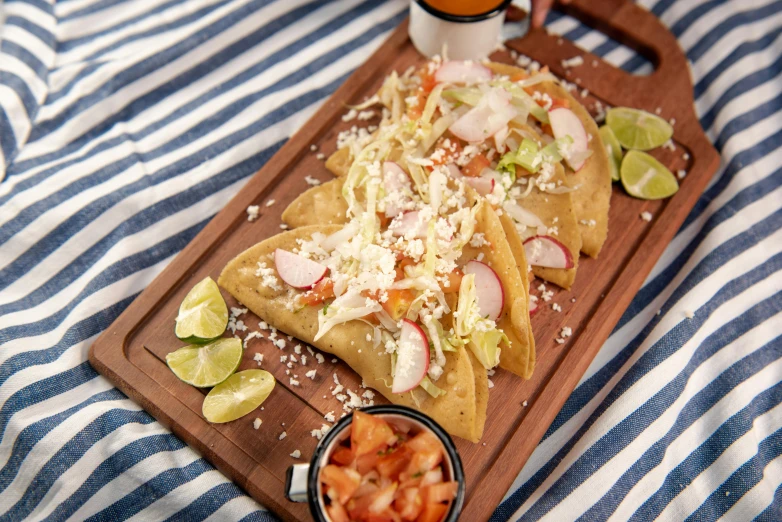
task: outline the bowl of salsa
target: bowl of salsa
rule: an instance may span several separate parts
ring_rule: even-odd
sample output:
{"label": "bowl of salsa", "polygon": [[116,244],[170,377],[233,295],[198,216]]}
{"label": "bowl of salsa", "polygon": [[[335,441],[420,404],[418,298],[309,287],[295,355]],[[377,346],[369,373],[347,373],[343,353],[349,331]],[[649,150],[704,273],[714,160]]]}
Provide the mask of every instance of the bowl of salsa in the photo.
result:
{"label": "bowl of salsa", "polygon": [[444,430],[428,416],[404,406],[384,405],[357,410],[341,419],[319,443],[309,464],[292,466],[288,471],[285,496],[294,501],[307,501],[314,519],[319,522],[400,522],[404,521],[427,522],[449,522],[457,520],[463,504],[465,489],[462,465],[452,440]]}

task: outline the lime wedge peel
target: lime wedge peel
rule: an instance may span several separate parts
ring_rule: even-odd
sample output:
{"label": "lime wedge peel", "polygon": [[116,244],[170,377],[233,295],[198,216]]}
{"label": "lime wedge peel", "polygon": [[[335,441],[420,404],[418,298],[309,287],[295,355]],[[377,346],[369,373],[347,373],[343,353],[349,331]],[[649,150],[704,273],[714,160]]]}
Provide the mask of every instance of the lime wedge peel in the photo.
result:
{"label": "lime wedge peel", "polygon": [[661,117],[641,110],[623,107],[609,109],[606,115],[606,122],[615,135],[618,141],[626,150],[650,150],[664,145],[673,135],[673,127]]}
{"label": "lime wedge peel", "polygon": [[192,288],[185,298],[180,306],[176,322],[175,335],[184,342],[199,344],[207,343],[221,336],[227,327],[228,321],[228,309],[217,285],[211,278],[207,277]]}
{"label": "lime wedge peel", "polygon": [[272,391],[275,385],[275,379],[269,372],[262,370],[246,370],[234,374],[211,390],[205,398],[202,408],[203,415],[211,423],[225,423],[241,418],[254,410],[263,403]]}
{"label": "lime wedge peel", "polygon": [[675,176],[663,165],[649,154],[637,151],[628,151],[622,162],[620,175],[622,183],[628,194],[641,199],[650,200],[664,199],[671,196],[677,192],[679,187]]}
{"label": "lime wedge peel", "polygon": [[599,128],[599,133],[607,152],[609,158],[611,174],[612,181],[619,181],[620,177],[620,168],[623,156],[622,148],[611,128],[606,125],[604,125]]}
{"label": "lime wedge peel", "polygon": [[236,338],[224,338],[202,346],[192,345],[181,348],[167,355],[166,360],[169,367],[178,378],[191,385],[199,388],[212,387],[226,380],[236,371],[242,359],[243,352],[242,341]]}

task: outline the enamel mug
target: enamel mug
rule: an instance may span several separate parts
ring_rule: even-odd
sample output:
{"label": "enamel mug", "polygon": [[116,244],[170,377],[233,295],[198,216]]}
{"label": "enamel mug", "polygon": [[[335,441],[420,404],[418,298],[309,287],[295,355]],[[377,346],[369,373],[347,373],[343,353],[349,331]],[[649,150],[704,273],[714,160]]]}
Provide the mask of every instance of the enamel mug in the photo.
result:
{"label": "enamel mug", "polygon": [[[308,502],[313,519],[317,522],[331,522],[325,510],[324,498],[319,477],[320,469],[328,463],[332,453],[351,434],[348,429],[352,422],[353,415],[349,414],[341,419],[319,442],[309,463],[292,465],[288,470],[286,478],[285,497],[294,502]],[[454,444],[449,435],[431,418],[411,408],[395,405],[380,405],[360,409],[363,412],[378,416],[399,426],[406,426],[416,433],[427,429],[435,434],[443,445],[445,452],[443,463],[444,478],[449,481],[454,480],[458,481],[459,487],[450,509],[443,520],[447,522],[456,522],[463,506],[465,494],[465,483],[462,465]]]}
{"label": "enamel mug", "polygon": [[473,15],[453,15],[436,9],[423,0],[411,0],[409,22],[409,35],[416,49],[425,56],[429,58],[442,53],[445,46],[449,60],[475,60],[488,56],[502,39],[501,35],[507,9],[513,0],[504,0],[496,7],[484,13]]}

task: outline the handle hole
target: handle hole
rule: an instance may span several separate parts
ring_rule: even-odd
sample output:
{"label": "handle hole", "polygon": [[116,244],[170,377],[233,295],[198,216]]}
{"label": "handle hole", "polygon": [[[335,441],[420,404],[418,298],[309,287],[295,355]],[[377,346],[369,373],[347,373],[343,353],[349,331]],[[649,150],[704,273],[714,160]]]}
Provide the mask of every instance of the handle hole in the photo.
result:
{"label": "handle hole", "polygon": [[[647,76],[656,70],[656,56],[654,51],[650,48],[633,39],[631,35],[617,31],[603,22],[590,16],[571,5],[556,4],[546,19],[546,28],[550,33],[557,34],[571,41],[580,47],[599,56],[606,61],[630,74],[638,76]],[[599,34],[592,32],[596,30]]]}

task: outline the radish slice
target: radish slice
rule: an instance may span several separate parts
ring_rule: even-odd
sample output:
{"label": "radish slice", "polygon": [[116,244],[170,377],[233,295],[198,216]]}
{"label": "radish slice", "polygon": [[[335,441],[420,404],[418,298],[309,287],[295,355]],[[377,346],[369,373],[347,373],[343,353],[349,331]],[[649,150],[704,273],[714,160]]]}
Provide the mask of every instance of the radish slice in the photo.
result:
{"label": "radish slice", "polygon": [[559,139],[569,135],[574,141],[570,148],[570,154],[564,159],[574,171],[578,171],[584,164],[586,160],[588,148],[588,141],[587,134],[580,119],[570,110],[565,108],[558,108],[548,112],[550,123],[555,138]]}
{"label": "radish slice", "polygon": [[490,81],[493,75],[490,69],[479,63],[468,61],[449,61],[440,66],[435,74],[435,78],[436,82],[459,83],[473,84],[474,83]]}
{"label": "radish slice", "polygon": [[451,163],[446,166],[447,171],[449,176],[454,179],[461,179],[464,177],[463,176],[460,170],[455,164]]}
{"label": "radish slice", "polygon": [[[383,162],[383,183],[386,194],[386,196],[397,193],[410,186],[410,182],[407,173],[403,170],[401,166],[394,162],[390,161]],[[395,203],[387,203],[385,213],[389,217],[395,217],[404,210]]]}
{"label": "radish slice", "polygon": [[392,388],[392,393],[404,393],[417,387],[426,375],[429,367],[430,355],[428,340],[423,330],[416,324],[408,319],[403,319],[397,351],[397,358]]}
{"label": "radish slice", "polygon": [[539,309],[538,302],[537,300],[532,300],[532,296],[530,296],[529,307],[528,306],[529,314],[530,316],[534,315]]}
{"label": "radish slice", "polygon": [[471,143],[482,142],[501,130],[517,115],[517,111],[510,102],[512,96],[503,89],[495,88],[484,94],[477,106],[470,110],[449,127],[450,131],[458,137]]}
{"label": "radish slice", "polygon": [[276,249],[274,255],[275,267],[281,279],[290,286],[300,289],[310,289],[324,277],[328,270],[326,266],[293,253],[280,249]]}
{"label": "radish slice", "polygon": [[489,194],[493,191],[495,185],[495,181],[493,178],[485,177],[464,177],[463,181],[481,195],[485,196]]}
{"label": "radish slice", "polygon": [[549,236],[534,236],[524,241],[524,245],[527,261],[530,265],[543,267],[569,269],[574,267],[573,258],[568,248],[554,238]]}
{"label": "radish slice", "polygon": [[397,237],[406,236],[409,232],[414,232],[414,238],[423,239],[427,238],[427,224],[419,221],[419,215],[418,211],[413,211],[402,214],[401,218],[396,219],[389,227],[393,235]]}
{"label": "radish slice", "polygon": [[480,315],[489,319],[495,322],[500,316],[504,306],[504,291],[499,276],[491,267],[484,263],[475,260],[471,260],[465,265],[464,274],[475,274],[476,299]]}

